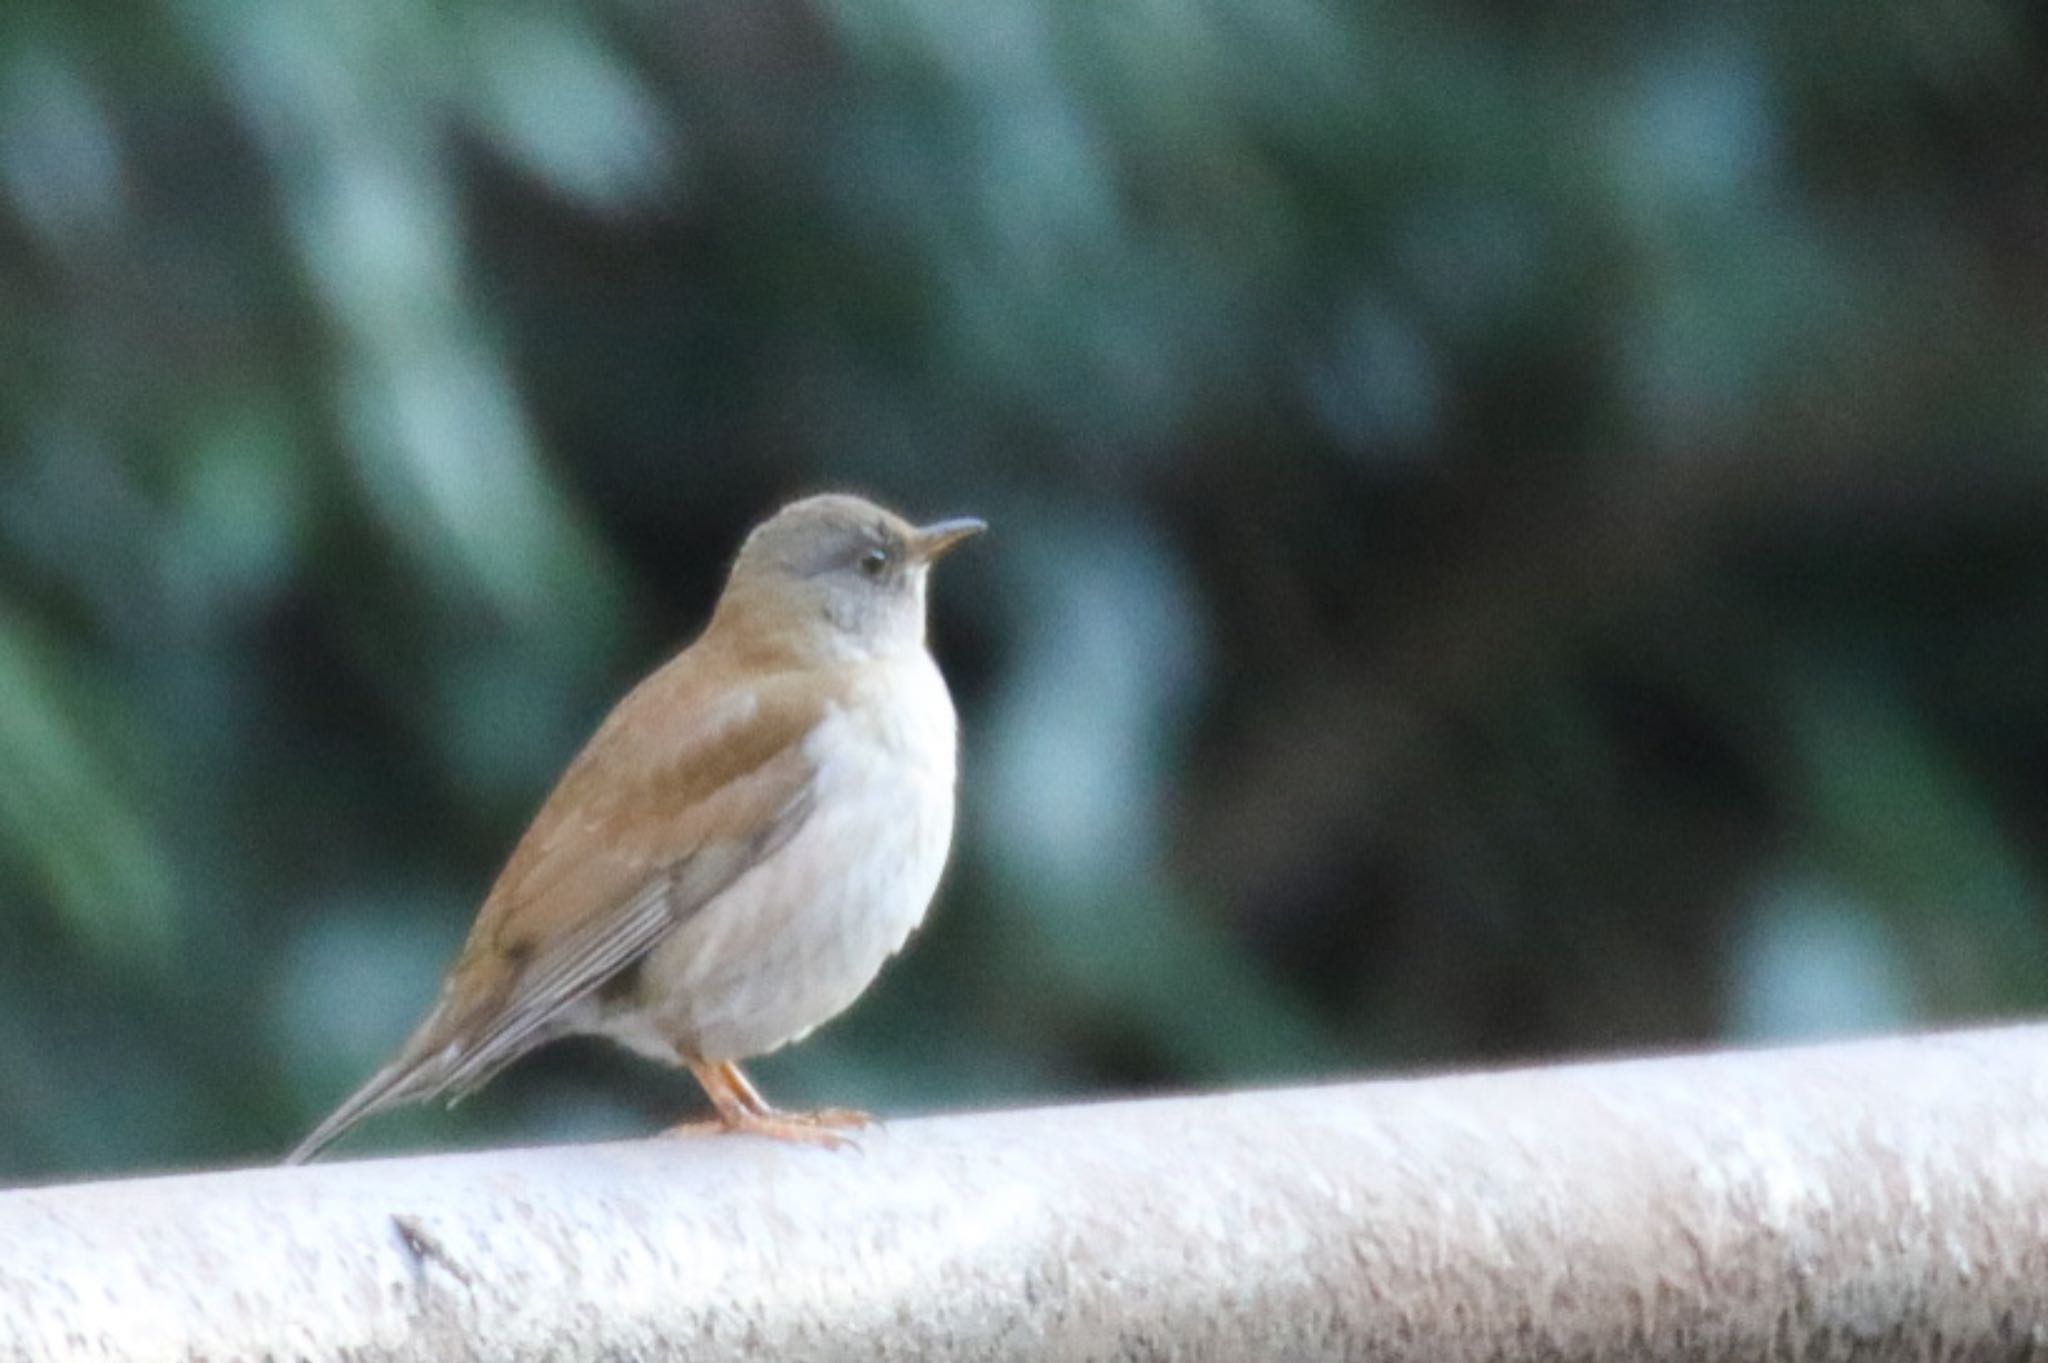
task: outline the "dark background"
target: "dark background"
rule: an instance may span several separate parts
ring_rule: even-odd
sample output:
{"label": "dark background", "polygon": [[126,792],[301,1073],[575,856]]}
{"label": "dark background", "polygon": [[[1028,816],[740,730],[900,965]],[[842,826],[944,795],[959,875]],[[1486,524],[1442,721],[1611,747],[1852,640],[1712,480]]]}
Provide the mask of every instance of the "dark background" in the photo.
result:
{"label": "dark background", "polygon": [[[927,930],[850,1016],[758,1072],[773,1097],[902,1112],[1892,1028],[2037,1011],[2048,993],[2048,30],[2034,5],[1584,6],[1547,18],[1488,3],[1386,8],[1321,0],[780,0],[602,3],[13,0],[0,11],[0,1181],[275,1157],[387,1054],[422,1012],[487,883],[555,774],[614,697],[697,628],[746,526],[793,493],[855,487],[921,516],[978,512],[995,528],[936,582],[934,640],[964,714],[964,814],[951,875]],[[638,1134],[699,1109],[688,1081],[592,1044],[565,1043],[518,1067],[468,1107],[381,1120],[356,1149]]]}

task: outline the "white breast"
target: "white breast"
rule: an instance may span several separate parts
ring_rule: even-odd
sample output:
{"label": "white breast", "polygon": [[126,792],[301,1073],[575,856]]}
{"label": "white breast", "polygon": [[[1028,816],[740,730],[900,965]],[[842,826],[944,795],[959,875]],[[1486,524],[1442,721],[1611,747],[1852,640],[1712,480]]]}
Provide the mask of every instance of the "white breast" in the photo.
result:
{"label": "white breast", "polygon": [[[930,657],[920,651],[910,660],[870,666],[844,705],[827,714],[806,742],[817,774],[810,815],[786,845],[705,906],[656,951],[642,977],[670,986],[633,1030],[651,1026],[664,1042],[711,1062],[746,1059],[792,1042],[852,1004],[922,919],[939,882],[950,844],[954,813],[956,720],[945,685]],[[620,1035],[641,1050],[653,1038]]]}

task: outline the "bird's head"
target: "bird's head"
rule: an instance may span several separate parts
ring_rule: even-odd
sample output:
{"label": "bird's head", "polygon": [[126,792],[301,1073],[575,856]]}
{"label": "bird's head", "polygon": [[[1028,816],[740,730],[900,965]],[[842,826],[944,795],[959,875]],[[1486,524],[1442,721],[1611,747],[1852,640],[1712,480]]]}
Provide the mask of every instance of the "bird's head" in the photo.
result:
{"label": "bird's head", "polygon": [[717,628],[736,629],[814,661],[892,657],[919,650],[924,642],[926,581],[932,563],[987,527],[977,518],[955,518],[918,526],[862,497],[823,493],[785,506],[751,532],[736,558],[713,620]]}

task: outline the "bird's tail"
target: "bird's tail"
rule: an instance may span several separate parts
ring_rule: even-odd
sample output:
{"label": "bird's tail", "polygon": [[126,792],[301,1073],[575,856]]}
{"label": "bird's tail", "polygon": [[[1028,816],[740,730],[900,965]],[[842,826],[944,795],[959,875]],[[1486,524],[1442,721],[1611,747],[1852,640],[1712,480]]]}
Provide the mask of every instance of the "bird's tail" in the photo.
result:
{"label": "bird's tail", "polygon": [[360,1121],[396,1106],[433,1097],[445,1087],[452,1057],[441,1041],[441,1010],[437,1009],[397,1056],[353,1093],[286,1156],[284,1163],[291,1166],[308,1161]]}

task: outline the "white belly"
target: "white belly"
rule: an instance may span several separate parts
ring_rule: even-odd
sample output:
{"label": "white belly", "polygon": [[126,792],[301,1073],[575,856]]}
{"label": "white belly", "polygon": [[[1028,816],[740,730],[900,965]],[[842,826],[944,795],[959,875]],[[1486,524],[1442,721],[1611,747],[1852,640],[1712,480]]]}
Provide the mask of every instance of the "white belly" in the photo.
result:
{"label": "white belly", "polygon": [[640,1017],[609,1030],[637,1050],[664,1044],[706,1061],[735,1061],[766,1053],[799,1038],[851,1005],[921,921],[937,887],[948,854],[954,817],[955,727],[951,702],[935,665],[922,654],[896,667],[824,719],[806,742],[817,773],[810,815],[786,844],[698,911],[651,954],[642,973]]}

